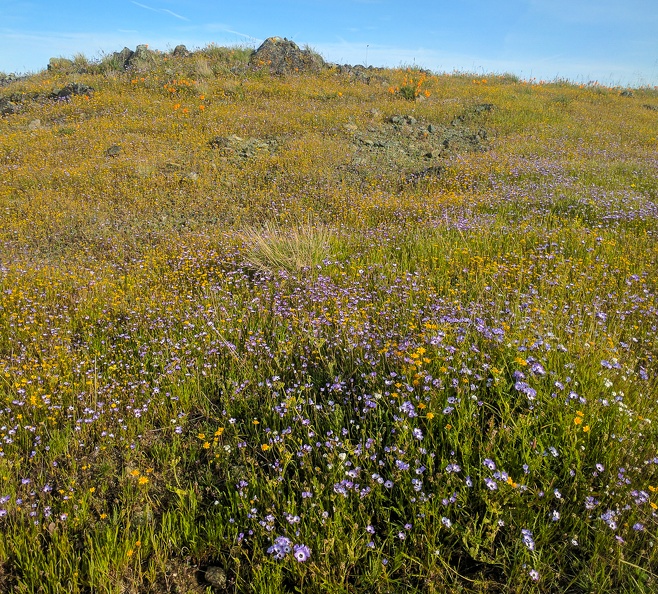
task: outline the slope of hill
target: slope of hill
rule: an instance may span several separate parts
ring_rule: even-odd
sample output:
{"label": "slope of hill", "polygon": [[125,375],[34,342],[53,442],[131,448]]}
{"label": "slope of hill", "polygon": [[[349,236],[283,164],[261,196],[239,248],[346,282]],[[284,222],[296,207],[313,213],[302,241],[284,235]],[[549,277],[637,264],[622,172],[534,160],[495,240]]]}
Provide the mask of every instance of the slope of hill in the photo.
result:
{"label": "slope of hill", "polygon": [[0,590],[10,592],[584,592],[655,591],[658,586],[658,439],[657,428],[658,92],[523,81],[508,76],[437,75],[418,69],[388,70],[323,64],[309,51],[301,63],[255,60],[248,50],[211,46],[197,51],[118,53],[97,64],[78,57],[51,61],[49,70],[0,86],[0,530]]}

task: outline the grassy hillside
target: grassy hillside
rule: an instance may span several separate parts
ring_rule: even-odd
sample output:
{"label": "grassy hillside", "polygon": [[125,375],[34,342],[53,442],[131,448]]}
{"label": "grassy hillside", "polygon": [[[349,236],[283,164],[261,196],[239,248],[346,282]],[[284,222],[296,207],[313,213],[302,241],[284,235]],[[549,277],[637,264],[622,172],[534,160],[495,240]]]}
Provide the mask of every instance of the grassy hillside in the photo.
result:
{"label": "grassy hillside", "polygon": [[0,86],[0,310],[0,591],[25,593],[347,592],[652,592],[658,590],[658,90],[526,82],[507,76],[436,75],[418,70],[326,68],[318,74],[275,75],[248,65],[249,51],[211,46],[188,55],[150,54],[126,72],[110,58],[97,65],[81,57],[53,62],[50,70]]}

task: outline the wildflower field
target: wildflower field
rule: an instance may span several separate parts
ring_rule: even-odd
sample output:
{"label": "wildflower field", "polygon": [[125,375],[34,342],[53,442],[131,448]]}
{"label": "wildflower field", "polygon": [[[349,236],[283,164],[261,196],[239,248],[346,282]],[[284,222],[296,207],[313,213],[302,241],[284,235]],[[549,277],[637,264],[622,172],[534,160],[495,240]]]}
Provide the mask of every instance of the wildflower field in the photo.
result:
{"label": "wildflower field", "polygon": [[[408,70],[367,70],[364,77],[333,67],[316,74],[273,75],[247,65],[248,51],[211,46],[181,57],[166,54],[128,71],[77,60],[0,87],[0,97],[19,107],[0,119],[0,591],[21,593],[364,592],[656,592],[658,576],[658,90],[613,88]],[[54,98],[68,84],[81,91]]]}

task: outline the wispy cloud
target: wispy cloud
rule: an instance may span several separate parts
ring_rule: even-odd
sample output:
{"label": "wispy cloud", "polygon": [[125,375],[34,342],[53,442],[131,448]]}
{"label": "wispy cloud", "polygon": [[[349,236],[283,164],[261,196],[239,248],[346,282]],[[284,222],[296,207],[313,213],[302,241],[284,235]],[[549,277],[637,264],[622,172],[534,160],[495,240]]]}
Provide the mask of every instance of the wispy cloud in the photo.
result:
{"label": "wispy cloud", "polygon": [[154,8],[138,2],[131,0],[131,3],[137,6],[153,12],[159,13],[163,13],[168,14],[178,19],[185,21],[191,20],[174,12],[168,9],[164,9]]}
{"label": "wispy cloud", "polygon": [[160,11],[156,9],[140,3],[136,2],[133,0],[130,1],[135,5],[148,10],[155,12],[159,12]]}
{"label": "wispy cloud", "polygon": [[162,12],[169,14],[181,20],[187,21],[191,20],[187,18],[177,14],[170,10],[166,9],[162,9],[161,13]]}

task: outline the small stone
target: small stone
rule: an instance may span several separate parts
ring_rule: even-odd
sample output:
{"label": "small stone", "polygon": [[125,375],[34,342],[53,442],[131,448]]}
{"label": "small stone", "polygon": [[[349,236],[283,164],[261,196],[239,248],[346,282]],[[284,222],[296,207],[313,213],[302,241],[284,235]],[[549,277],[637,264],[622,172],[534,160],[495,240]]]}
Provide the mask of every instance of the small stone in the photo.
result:
{"label": "small stone", "polygon": [[407,115],[405,118],[406,123],[413,126],[414,125],[417,123],[417,119],[412,116]]}
{"label": "small stone", "polygon": [[0,113],[4,116],[8,115],[12,115],[18,112],[19,108],[16,104],[9,100],[5,98],[0,98]]}
{"label": "small stone", "polygon": [[118,156],[121,152],[121,147],[118,145],[114,144],[107,148],[105,152],[106,156],[114,157]]}
{"label": "small stone", "polygon": [[494,105],[490,103],[485,103],[483,104],[478,104],[474,106],[473,111],[476,113],[490,112],[494,110]]}
{"label": "small stone", "polygon": [[39,119],[33,119],[28,125],[28,129],[31,130],[36,130],[40,128],[41,128],[41,120]]}
{"label": "small stone", "polygon": [[225,148],[230,145],[230,140],[226,137],[219,136],[211,139],[208,143],[211,148],[216,149]]}
{"label": "small stone", "polygon": [[54,91],[51,95],[52,98],[61,99],[67,99],[73,95],[87,95],[89,96],[93,94],[94,90],[93,88],[87,85],[80,83],[70,83],[61,89]]}
{"label": "small stone", "polygon": [[225,587],[227,583],[227,579],[225,571],[221,568],[216,566],[211,566],[206,569],[205,575],[205,579],[213,588],[221,589]]}
{"label": "small stone", "polygon": [[429,124],[427,128],[427,131],[431,134],[436,133],[438,130],[437,126],[433,125],[434,124]]}

